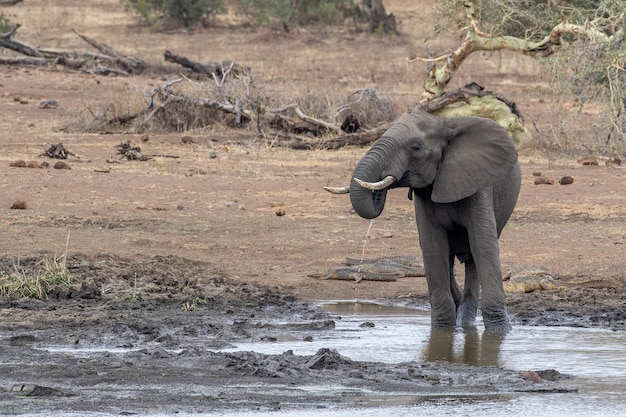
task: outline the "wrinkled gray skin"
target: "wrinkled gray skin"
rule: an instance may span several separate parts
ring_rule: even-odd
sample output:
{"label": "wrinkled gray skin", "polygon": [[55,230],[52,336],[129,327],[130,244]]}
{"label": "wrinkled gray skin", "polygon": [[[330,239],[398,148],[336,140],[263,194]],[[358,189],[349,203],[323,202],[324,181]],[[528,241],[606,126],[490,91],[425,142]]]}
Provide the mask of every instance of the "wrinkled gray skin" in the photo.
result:
{"label": "wrinkled gray skin", "polygon": [[[480,303],[486,330],[505,331],[510,329],[502,282],[498,239],[516,204],[521,182],[521,172],[515,147],[505,130],[493,120],[477,117],[439,118],[420,111],[407,114],[393,124],[363,157],[356,166],[350,186],[351,205],[362,218],[371,219],[380,215],[384,207],[386,195],[389,188],[409,187],[409,198],[414,200],[416,219],[427,278],[432,315],[432,326],[447,327],[453,326],[474,327],[479,295],[482,288]],[[369,182],[377,182],[389,175],[393,176],[398,180],[386,190],[373,191],[363,188],[355,182],[354,178]],[[453,269],[455,256],[465,264],[465,284],[463,292],[456,283]]]}

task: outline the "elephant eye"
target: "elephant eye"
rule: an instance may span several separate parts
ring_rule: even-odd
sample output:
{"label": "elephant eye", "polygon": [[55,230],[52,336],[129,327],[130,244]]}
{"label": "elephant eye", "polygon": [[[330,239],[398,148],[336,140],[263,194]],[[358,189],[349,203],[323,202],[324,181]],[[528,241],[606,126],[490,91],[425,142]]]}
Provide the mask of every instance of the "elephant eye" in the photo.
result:
{"label": "elephant eye", "polygon": [[417,144],[411,146],[411,150],[414,152],[418,152],[422,150],[422,149],[421,145]]}

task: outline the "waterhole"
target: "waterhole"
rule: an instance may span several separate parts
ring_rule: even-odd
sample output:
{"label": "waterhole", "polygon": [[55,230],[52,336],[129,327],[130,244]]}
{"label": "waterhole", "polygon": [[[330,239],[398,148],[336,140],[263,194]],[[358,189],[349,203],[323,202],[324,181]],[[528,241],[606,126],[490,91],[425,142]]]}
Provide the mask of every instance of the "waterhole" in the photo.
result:
{"label": "waterhole", "polygon": [[[358,416],[440,416],[445,415],[490,416],[623,416],[626,405],[626,333],[608,330],[566,327],[516,326],[504,337],[496,337],[482,332],[482,323],[478,322],[478,330],[468,331],[457,329],[450,331],[439,331],[430,329],[430,312],[366,302],[341,301],[322,305],[325,310],[336,316],[336,331],[321,333],[310,342],[299,341],[241,344],[232,350],[252,350],[263,353],[278,354],[290,349],[296,354],[313,355],[319,348],[331,346],[341,354],[354,360],[393,363],[409,361],[446,361],[481,366],[494,366],[521,371],[554,369],[574,377],[567,383],[579,389],[577,393],[564,395],[521,394],[517,396],[468,396],[440,397],[384,396],[370,393],[367,405],[378,405],[358,410]],[[282,411],[270,414],[274,416],[353,416],[357,410],[321,410]],[[233,415],[258,416],[264,414],[252,412]]]}
{"label": "waterhole", "polygon": [[[347,408],[326,403],[322,409],[282,405],[280,410],[262,410],[196,413],[192,415],[216,416],[221,415],[249,417],[266,416],[372,416],[494,416],[609,416],[614,417],[624,415],[626,401],[626,332],[597,329],[566,327],[516,326],[503,338],[482,332],[483,326],[479,319],[476,330],[469,331],[458,329],[444,331],[431,329],[429,312],[410,308],[382,305],[370,302],[338,301],[320,306],[332,315],[336,324],[335,329],[311,330],[304,339],[301,332],[284,332],[269,340],[240,343],[222,351],[252,351],[267,354],[281,354],[290,350],[296,355],[313,355],[323,348],[332,348],[341,355],[353,360],[388,364],[419,363],[441,361],[485,367],[496,367],[518,371],[555,369],[562,374],[573,375],[566,383],[579,391],[565,394],[529,393],[490,394],[462,393],[436,395],[403,393],[381,393],[362,388],[317,385],[306,383],[284,386],[241,386],[241,392],[255,392],[273,390],[283,395],[293,392],[294,396],[323,397],[333,396],[358,398],[359,408]],[[82,360],[95,352],[107,351],[111,355],[140,348],[80,348],[60,346],[38,346],[51,352],[72,353]],[[207,349],[206,341],[198,340],[198,347]],[[34,340],[26,339],[17,342],[31,344]],[[155,411],[152,416],[166,415]],[[187,416],[183,411],[176,416]]]}

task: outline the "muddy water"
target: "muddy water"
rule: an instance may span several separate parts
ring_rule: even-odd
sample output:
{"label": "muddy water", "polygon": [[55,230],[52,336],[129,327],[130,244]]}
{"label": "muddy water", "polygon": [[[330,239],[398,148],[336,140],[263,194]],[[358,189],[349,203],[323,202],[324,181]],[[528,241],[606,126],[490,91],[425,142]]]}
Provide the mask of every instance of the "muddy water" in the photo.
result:
{"label": "muddy water", "polygon": [[[276,316],[259,328],[252,323],[246,328],[254,337],[228,339],[235,345],[219,352],[207,348],[212,340],[195,334],[175,333],[171,343],[138,340],[126,347],[117,344],[126,338],[116,338],[115,347],[88,343],[53,345],[46,343],[50,335],[33,335],[6,343],[0,353],[0,388],[23,382],[58,388],[70,395],[36,398],[21,398],[0,390],[0,415],[13,414],[26,416],[69,415],[111,416],[123,413],[154,416],[176,415],[231,416],[414,416],[466,415],[471,416],[621,416],[626,408],[626,332],[562,327],[517,326],[504,338],[491,336],[480,331],[431,331],[429,312],[390,307],[370,303],[340,302],[323,306],[334,318],[335,328],[308,326],[306,332],[299,330],[299,323],[276,323]],[[538,393],[531,382],[521,388],[518,372],[510,372],[515,383],[501,377],[503,372],[481,373],[465,370],[448,383],[452,367],[441,361],[524,371],[552,369],[574,376],[562,385],[579,389]],[[363,362],[363,366],[329,368],[324,372],[308,372],[311,356],[329,346],[344,357]],[[420,380],[406,380],[406,364],[417,370],[428,361],[439,361],[435,373],[421,376],[437,385],[437,390],[425,390]],[[478,376],[484,384],[507,389],[472,390]],[[77,410],[72,413],[62,413],[57,410]],[[331,366],[337,358],[328,356]],[[399,388],[385,388],[396,382]],[[207,380],[207,375],[223,379]],[[259,354],[278,354],[270,358]],[[118,410],[104,414],[100,410]],[[260,372],[261,378],[249,377]],[[368,382],[360,383],[365,374]],[[25,346],[15,345],[21,339]]]}
{"label": "muddy water", "polygon": [[[382,306],[370,303],[338,302],[323,307],[338,317],[336,331],[322,334],[307,342],[293,339],[287,334],[272,343],[255,343],[238,345],[231,350],[250,350],[265,353],[280,353],[291,349],[295,354],[310,355],[321,347],[332,346],[343,355],[355,360],[394,363],[417,360],[422,361],[442,360],[481,366],[496,366],[520,371],[554,369],[562,373],[572,375],[571,385],[578,388],[578,393],[558,394],[522,394],[518,395],[431,397],[404,395],[384,396],[373,393],[358,393],[366,399],[364,407],[358,410],[359,416],[450,415],[492,416],[620,416],[626,408],[626,333],[607,330],[560,327],[518,326],[504,338],[490,336],[479,331],[431,331],[429,313],[411,309]],[[354,416],[355,410],[325,409],[272,412],[271,416]],[[231,415],[252,416],[266,415],[261,412],[250,412]],[[323,390],[323,387],[307,387],[304,383],[302,389]]]}

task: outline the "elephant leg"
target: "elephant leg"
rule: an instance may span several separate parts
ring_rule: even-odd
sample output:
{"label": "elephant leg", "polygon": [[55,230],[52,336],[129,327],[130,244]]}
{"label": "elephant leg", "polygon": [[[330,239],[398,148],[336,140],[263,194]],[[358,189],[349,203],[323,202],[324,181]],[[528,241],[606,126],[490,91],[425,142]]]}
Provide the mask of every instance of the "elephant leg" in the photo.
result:
{"label": "elephant leg", "polygon": [[[432,221],[426,210],[428,206],[424,207],[419,199],[415,199],[415,209],[419,235],[420,246],[421,246],[429,293],[431,309],[431,324],[435,327],[454,327],[456,323],[456,305],[451,286],[450,247],[447,234],[444,228]],[[457,286],[456,291],[459,291]]]}
{"label": "elephant leg", "polygon": [[481,306],[484,323],[487,330],[502,331],[507,332],[511,327],[508,316],[502,282],[501,266],[499,255],[498,235],[493,204],[492,189],[487,189],[471,197],[473,206],[468,225],[468,234],[471,252],[475,265],[479,283],[482,290],[481,299]]}
{"label": "elephant leg", "polygon": [[475,327],[475,320],[477,312],[480,287],[479,280],[474,259],[470,256],[465,262],[465,281],[463,294],[461,303],[457,311],[457,325],[461,326],[464,328],[471,328]]}
{"label": "elephant leg", "polygon": [[455,267],[454,269],[455,256],[451,254],[449,258],[450,284],[451,292],[456,307],[457,313],[462,302],[463,296],[462,292],[456,280],[455,275]]}

